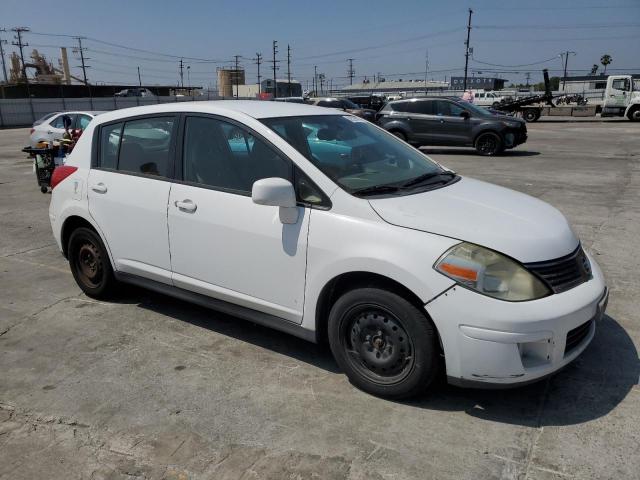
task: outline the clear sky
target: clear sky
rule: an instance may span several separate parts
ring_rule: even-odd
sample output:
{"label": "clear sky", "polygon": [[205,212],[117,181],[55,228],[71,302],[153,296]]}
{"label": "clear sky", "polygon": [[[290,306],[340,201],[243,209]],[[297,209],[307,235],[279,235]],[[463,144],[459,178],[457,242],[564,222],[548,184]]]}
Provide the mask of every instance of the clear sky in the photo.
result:
{"label": "clear sky", "polygon": [[[247,71],[247,82],[255,82],[257,68],[253,61],[259,51],[267,62],[271,57],[272,40],[278,40],[279,77],[286,76],[286,52],[288,43],[292,50],[292,77],[306,84],[313,76],[314,66],[337,86],[347,84],[348,58],[352,58],[357,82],[378,73],[388,79],[424,79],[426,51],[429,58],[429,78],[443,79],[462,74],[468,9],[473,8],[471,44],[474,50],[469,72],[521,81],[531,72],[531,82],[541,81],[541,68],[548,67],[553,75],[561,75],[562,62],[557,53],[568,50],[577,53],[569,56],[569,70],[574,74],[586,74],[605,52],[614,58],[609,71],[640,71],[640,0],[509,1],[355,0],[285,1],[123,0],[72,2],[55,2],[39,0],[0,0],[0,28],[27,27],[31,29],[24,37],[30,45],[24,53],[36,48],[56,64],[60,46],[76,46],[75,35],[85,36],[89,80],[93,83],[110,82],[137,83],[137,66],[141,69],[143,83],[176,85],[178,78],[178,57],[185,57],[184,82],[206,87],[214,84],[216,67],[231,66],[234,55],[241,55],[240,63]],[[9,44],[5,46],[6,54],[17,49],[11,44],[13,31],[0,34]],[[69,52],[74,74],[79,75],[77,56]],[[265,62],[261,68],[263,75],[271,75],[271,64]],[[67,35],[72,37],[40,35],[35,33]]]}

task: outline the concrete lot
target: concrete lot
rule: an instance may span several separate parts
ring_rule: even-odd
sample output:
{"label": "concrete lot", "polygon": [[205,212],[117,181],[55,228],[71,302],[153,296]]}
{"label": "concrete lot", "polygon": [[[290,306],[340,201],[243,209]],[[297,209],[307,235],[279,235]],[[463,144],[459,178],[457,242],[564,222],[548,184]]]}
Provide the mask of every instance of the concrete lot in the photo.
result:
{"label": "concrete lot", "polygon": [[486,159],[461,149],[425,149],[431,156],[461,173],[529,193],[555,205],[569,218],[587,249],[596,255],[611,288],[609,308],[590,347],[573,365],[551,379],[521,389],[505,391],[464,390],[442,385],[423,399],[399,403],[374,398],[353,388],[338,370],[327,348],[142,290],[130,289],[118,303],[99,303],[82,295],[54,244],[47,216],[49,195],[40,194],[29,160],[18,151],[27,139],[28,129],[0,130],[0,478],[27,479],[213,478],[218,479],[541,479],[640,478],[640,367],[637,350],[640,344],[640,125],[622,121],[561,122],[556,119],[529,125],[530,142],[502,156]]}

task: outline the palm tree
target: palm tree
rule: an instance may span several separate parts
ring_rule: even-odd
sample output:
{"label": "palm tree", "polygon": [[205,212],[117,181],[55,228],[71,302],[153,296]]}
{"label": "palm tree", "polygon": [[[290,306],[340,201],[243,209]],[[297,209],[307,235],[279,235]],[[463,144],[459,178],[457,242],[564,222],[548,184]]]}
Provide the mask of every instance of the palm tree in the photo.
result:
{"label": "palm tree", "polygon": [[612,62],[612,57],[608,54],[606,54],[602,56],[600,61],[601,63],[604,67],[604,73],[602,74],[606,75],[606,70],[608,65]]}

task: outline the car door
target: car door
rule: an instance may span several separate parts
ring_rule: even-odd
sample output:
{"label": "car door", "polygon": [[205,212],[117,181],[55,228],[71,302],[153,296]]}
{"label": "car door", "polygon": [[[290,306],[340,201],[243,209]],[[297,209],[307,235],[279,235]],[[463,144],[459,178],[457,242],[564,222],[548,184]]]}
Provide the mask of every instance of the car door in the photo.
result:
{"label": "car door", "polygon": [[431,100],[422,100],[418,101],[408,101],[407,108],[409,115],[410,126],[415,136],[421,144],[430,145],[438,145],[441,120],[436,114],[435,107],[435,101]]}
{"label": "car door", "polygon": [[171,188],[168,213],[169,235],[174,285],[182,288],[300,323],[302,318],[306,268],[307,238],[310,210],[300,206],[296,224],[281,224],[278,208],[254,204],[251,197],[252,185],[256,180],[273,177],[292,179],[292,162],[252,131],[228,119],[203,115],[187,115],[184,120],[184,131],[182,143],[181,167],[177,173],[179,180]]}
{"label": "car door", "polygon": [[611,86],[607,91],[607,96],[605,100],[604,106],[609,108],[614,107],[624,108],[628,103],[631,87],[631,83],[629,77],[610,77],[609,81]]}
{"label": "car door", "polygon": [[142,117],[102,125],[98,133],[98,154],[88,180],[88,190],[89,210],[103,234],[115,264],[117,271],[141,276],[171,285],[171,269],[168,238],[167,209],[173,166],[177,121],[174,115],[164,116],[158,115]]}
{"label": "car door", "polygon": [[471,118],[462,118],[461,113],[466,110],[455,103],[448,100],[438,100],[434,102],[434,109],[438,119],[436,132],[438,144],[443,145],[460,146],[468,144],[471,140]]}

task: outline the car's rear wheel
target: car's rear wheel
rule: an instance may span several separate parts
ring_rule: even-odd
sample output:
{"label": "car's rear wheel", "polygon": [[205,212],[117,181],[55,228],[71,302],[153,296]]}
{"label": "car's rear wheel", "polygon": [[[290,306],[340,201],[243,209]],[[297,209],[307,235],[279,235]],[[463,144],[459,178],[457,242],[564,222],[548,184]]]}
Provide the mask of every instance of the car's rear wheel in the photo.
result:
{"label": "car's rear wheel", "polygon": [[398,138],[406,142],[407,141],[407,137],[402,131],[396,130],[394,130],[389,133],[391,133]]}
{"label": "car's rear wheel", "polygon": [[502,152],[503,148],[503,143],[501,137],[497,133],[491,132],[486,132],[479,135],[476,140],[475,145],[476,150],[480,155],[487,156],[491,156],[496,155]]}
{"label": "car's rear wheel", "polygon": [[329,316],[328,330],[330,347],[338,364],[345,372],[352,384],[361,389],[372,394],[389,398],[404,398],[422,393],[432,382],[438,373],[438,343],[435,328],[425,314],[400,295],[377,288],[358,288],[345,293],[334,303]]}
{"label": "car's rear wheel", "polygon": [[85,227],[80,227],[73,231],[69,239],[67,253],[72,273],[77,283],[86,295],[95,298],[106,298],[115,293],[117,285],[105,246],[95,231]]}

